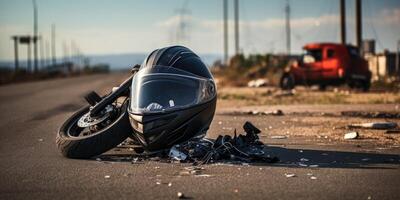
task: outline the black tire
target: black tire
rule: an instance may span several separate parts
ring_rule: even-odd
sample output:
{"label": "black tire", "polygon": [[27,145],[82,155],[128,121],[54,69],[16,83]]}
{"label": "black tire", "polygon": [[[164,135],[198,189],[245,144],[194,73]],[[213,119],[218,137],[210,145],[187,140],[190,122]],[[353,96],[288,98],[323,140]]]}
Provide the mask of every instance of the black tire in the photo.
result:
{"label": "black tire", "polygon": [[348,81],[347,82],[348,86],[352,89],[356,87],[356,83],[355,85],[354,81],[350,80]]}
{"label": "black tire", "polygon": [[326,91],[327,86],[324,84],[320,84],[318,89],[320,90],[318,91]]}
{"label": "black tire", "polygon": [[89,105],[79,110],[66,120],[57,133],[56,142],[58,148],[61,152],[63,156],[70,158],[83,159],[87,159],[101,154],[113,148],[125,140],[133,131],[130,125],[127,110],[127,106],[129,101],[126,101],[121,107],[119,115],[116,120],[106,127],[99,131],[89,135],[85,136],[72,136],[74,135],[73,131],[79,131],[79,129],[83,129],[77,126],[77,122],[83,115],[89,111]]}
{"label": "black tire", "polygon": [[361,82],[361,85],[363,92],[368,92],[370,88],[371,84],[370,85],[370,80],[365,80]]}
{"label": "black tire", "polygon": [[294,88],[295,87],[295,83],[293,77],[289,74],[285,74],[281,77],[280,81],[280,85],[281,89],[286,90],[290,90]]}

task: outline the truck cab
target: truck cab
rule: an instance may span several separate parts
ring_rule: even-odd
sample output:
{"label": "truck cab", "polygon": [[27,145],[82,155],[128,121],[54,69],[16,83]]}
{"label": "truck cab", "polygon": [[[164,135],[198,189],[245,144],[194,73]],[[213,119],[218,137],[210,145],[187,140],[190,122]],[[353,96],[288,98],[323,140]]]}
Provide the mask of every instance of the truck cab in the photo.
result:
{"label": "truck cab", "polygon": [[329,85],[338,85],[346,83],[352,88],[357,87],[361,88],[366,92],[370,86],[371,73],[368,68],[368,64],[366,60],[361,57],[357,48],[351,45],[345,45],[333,43],[311,43],[313,44],[308,44],[303,47],[304,52],[299,59],[291,63],[291,65],[285,71],[281,78],[280,85],[282,89],[292,89],[297,85],[319,85],[320,89],[323,90]]}

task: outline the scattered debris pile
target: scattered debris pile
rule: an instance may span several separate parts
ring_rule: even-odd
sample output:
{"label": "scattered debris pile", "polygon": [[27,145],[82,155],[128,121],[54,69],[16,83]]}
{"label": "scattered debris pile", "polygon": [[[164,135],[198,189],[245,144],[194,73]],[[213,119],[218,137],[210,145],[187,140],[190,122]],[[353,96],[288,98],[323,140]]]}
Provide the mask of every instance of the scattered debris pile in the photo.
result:
{"label": "scattered debris pile", "polygon": [[271,111],[260,111],[256,110],[242,111],[236,111],[231,114],[233,115],[265,115],[276,116],[280,116],[284,115],[283,111],[279,109]]}
{"label": "scattered debris pile", "polygon": [[193,140],[173,146],[170,150],[169,157],[175,160],[182,161],[193,162],[196,164],[204,164],[224,160],[237,161],[249,163],[253,162],[274,163],[280,160],[276,157],[272,157],[264,152],[265,145],[260,141],[258,135],[261,131],[249,122],[246,122],[243,127],[246,134],[237,136],[236,131],[234,137],[228,136],[230,135],[219,136],[214,140],[205,138],[203,139],[193,141]]}
{"label": "scattered debris pile", "polygon": [[382,129],[384,130],[389,129],[393,129],[398,127],[397,123],[393,122],[374,122],[372,123],[366,123],[356,124],[352,124],[347,127],[352,128],[358,128],[375,129]]}
{"label": "scattered debris pile", "polygon": [[400,113],[398,112],[369,112],[351,111],[343,111],[342,113],[341,111],[341,116],[354,117],[372,118],[385,118],[396,119],[400,119]]}
{"label": "scattered debris pile", "polygon": [[255,87],[255,88],[267,86],[269,83],[268,79],[254,79],[256,80],[252,80],[247,83],[247,86],[250,87]]}
{"label": "scattered debris pile", "polygon": [[[372,122],[370,123],[351,124],[346,127],[348,128],[351,129],[370,129],[381,130],[385,130],[385,133],[390,134],[396,133],[400,133],[400,130],[397,123],[393,122]],[[355,131],[351,131],[353,132],[349,132],[344,135],[344,139],[348,140],[349,139],[355,139],[359,138],[359,133]]]}

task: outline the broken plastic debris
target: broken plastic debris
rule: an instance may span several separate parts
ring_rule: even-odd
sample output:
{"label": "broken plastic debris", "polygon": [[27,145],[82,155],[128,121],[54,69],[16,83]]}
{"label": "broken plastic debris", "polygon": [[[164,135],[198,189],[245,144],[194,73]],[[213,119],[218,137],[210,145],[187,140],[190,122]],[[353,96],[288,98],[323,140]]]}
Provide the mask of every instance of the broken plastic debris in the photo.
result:
{"label": "broken plastic debris", "polygon": [[269,81],[267,80],[269,79],[254,79],[256,80],[252,80],[248,82],[247,86],[250,87],[262,87],[267,85]]}
{"label": "broken plastic debris", "polygon": [[168,184],[168,187],[171,187],[172,185],[172,183],[170,181]]}
{"label": "broken plastic debris", "polygon": [[177,195],[178,198],[180,199],[184,199],[185,197],[183,193],[182,192],[178,192]]}
{"label": "broken plastic debris", "polygon": [[240,114],[257,115],[265,115],[280,116],[284,115],[283,111],[279,109],[271,111],[260,111],[256,110],[242,111],[237,112],[235,113]]}
{"label": "broken plastic debris", "polygon": [[195,175],[195,177],[212,177],[212,175],[206,174],[198,174],[200,175]]}
{"label": "broken plastic debris", "polygon": [[353,132],[346,133],[344,136],[344,139],[356,139],[358,136],[358,132],[353,131]]}
{"label": "broken plastic debris", "polygon": [[283,111],[279,109],[272,111],[266,111],[261,114],[267,115],[280,116],[284,115]]}
{"label": "broken plastic debris", "polygon": [[182,161],[182,160],[186,160],[187,156],[187,155],[177,149],[178,146],[179,148],[179,145],[177,145],[173,146],[170,150],[169,155],[169,157],[175,160]]}
{"label": "broken plastic debris", "polygon": [[398,126],[397,123],[393,122],[375,122],[371,123],[368,123],[354,124],[347,126],[350,128],[361,128],[378,129],[393,129],[397,127]]}
{"label": "broken plastic debris", "polygon": [[296,177],[296,175],[292,173],[285,173],[285,176],[288,178],[292,177]]}
{"label": "broken plastic debris", "polygon": [[41,138],[37,140],[40,142],[42,142],[44,140]]}
{"label": "broken plastic debris", "polygon": [[315,180],[318,178],[314,176],[311,176],[310,179]]}
{"label": "broken plastic debris", "polygon": [[110,175],[105,175],[104,177],[105,179],[109,179],[110,177]]}
{"label": "broken plastic debris", "polygon": [[215,139],[204,138],[195,140],[191,140],[172,147],[169,155],[170,157],[178,160],[193,161],[199,164],[204,164],[216,161],[217,160],[229,160],[240,161],[244,166],[251,162],[266,162],[270,163],[279,162],[278,158],[266,154],[264,150],[265,146],[259,139],[258,134],[262,131],[249,122],[247,122],[243,125],[246,135],[241,134],[237,135],[235,129],[234,133],[234,137],[227,135],[220,135]]}
{"label": "broken plastic debris", "polygon": [[287,137],[288,136],[280,135],[274,135],[276,136],[271,136],[271,139],[286,139]]}

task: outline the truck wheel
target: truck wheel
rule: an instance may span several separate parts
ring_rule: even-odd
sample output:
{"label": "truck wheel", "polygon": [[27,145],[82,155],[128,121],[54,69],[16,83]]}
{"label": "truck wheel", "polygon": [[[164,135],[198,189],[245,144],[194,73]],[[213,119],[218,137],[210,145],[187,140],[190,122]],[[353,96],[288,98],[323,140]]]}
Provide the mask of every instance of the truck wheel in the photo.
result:
{"label": "truck wheel", "polygon": [[323,84],[319,85],[319,91],[325,91],[327,86]]}
{"label": "truck wheel", "polygon": [[350,80],[348,81],[348,85],[351,89],[355,88],[355,84],[354,81]]}
{"label": "truck wheel", "polygon": [[361,85],[362,89],[364,92],[368,92],[370,88],[371,85],[369,80],[363,80],[362,82],[361,80]]}
{"label": "truck wheel", "polygon": [[295,83],[293,77],[289,74],[285,74],[281,77],[280,84],[281,89],[285,90],[289,90],[294,88],[295,87]]}

